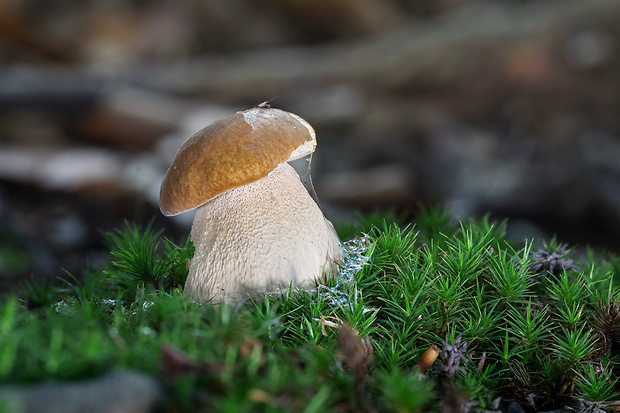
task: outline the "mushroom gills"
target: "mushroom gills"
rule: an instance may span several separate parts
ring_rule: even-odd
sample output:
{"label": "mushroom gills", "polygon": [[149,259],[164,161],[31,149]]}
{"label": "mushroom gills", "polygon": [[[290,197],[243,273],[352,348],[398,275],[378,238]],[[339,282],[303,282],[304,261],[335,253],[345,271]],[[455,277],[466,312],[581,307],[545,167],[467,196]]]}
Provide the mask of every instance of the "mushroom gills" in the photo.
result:
{"label": "mushroom gills", "polygon": [[294,169],[288,163],[281,163],[266,177],[246,185],[229,190],[208,201],[197,210],[190,237],[196,246],[185,288],[185,295],[202,302],[211,299],[215,302],[239,300],[274,292],[288,287],[310,289],[314,288],[330,274],[338,271],[338,263],[342,261],[342,245],[331,223],[325,218],[316,202],[311,198]]}

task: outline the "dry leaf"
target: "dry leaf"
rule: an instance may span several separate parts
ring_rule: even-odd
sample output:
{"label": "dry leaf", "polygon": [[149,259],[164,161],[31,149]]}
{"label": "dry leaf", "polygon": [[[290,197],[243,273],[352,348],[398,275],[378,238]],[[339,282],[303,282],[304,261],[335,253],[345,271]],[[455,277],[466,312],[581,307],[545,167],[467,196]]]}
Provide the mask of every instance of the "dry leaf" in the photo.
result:
{"label": "dry leaf", "polygon": [[[338,329],[342,329],[341,328],[344,323],[343,320],[336,317],[330,316],[321,316],[319,319],[315,318],[313,319],[321,324],[321,329],[322,335],[327,336],[325,326],[330,327]],[[359,330],[353,330],[357,336],[359,334]],[[336,322],[330,321],[329,319],[338,321]]]}
{"label": "dry leaf", "polygon": [[367,375],[368,371],[367,367],[370,359],[373,353],[373,348],[369,337],[362,339],[359,338],[359,331],[353,329],[347,324],[342,324],[340,328],[338,344],[340,351],[340,355],[346,368],[353,372],[356,379],[362,379]]}

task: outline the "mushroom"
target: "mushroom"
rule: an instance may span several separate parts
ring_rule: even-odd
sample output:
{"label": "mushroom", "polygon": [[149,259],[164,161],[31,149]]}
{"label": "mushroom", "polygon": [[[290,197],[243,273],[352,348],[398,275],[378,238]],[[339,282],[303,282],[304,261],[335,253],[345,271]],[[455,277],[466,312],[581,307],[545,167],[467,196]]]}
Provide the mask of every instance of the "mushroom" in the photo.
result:
{"label": "mushroom", "polygon": [[162,183],[160,194],[160,209],[165,216],[172,216],[197,208],[191,231],[191,239],[195,248],[183,294],[199,302],[209,301],[218,302],[246,299],[292,287],[311,289],[338,269],[338,264],[342,259],[342,245],[332,225],[324,216],[316,202],[311,198],[296,172],[287,162],[312,154],[316,146],[316,136],[312,127],[302,118],[294,114],[262,105],[219,120],[192,135],[180,148]]}

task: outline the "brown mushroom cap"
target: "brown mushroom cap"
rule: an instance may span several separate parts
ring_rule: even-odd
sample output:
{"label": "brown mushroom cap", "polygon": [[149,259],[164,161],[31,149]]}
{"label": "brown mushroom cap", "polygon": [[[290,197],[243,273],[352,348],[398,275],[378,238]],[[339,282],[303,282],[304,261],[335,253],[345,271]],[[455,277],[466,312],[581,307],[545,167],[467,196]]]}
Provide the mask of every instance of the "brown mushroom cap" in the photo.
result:
{"label": "brown mushroom cap", "polygon": [[301,157],[314,151],[316,140],[314,131],[308,123],[297,115],[277,109],[259,107],[240,112],[230,117],[218,120],[194,134],[181,146],[161,185],[159,202],[162,213],[167,216],[177,215],[200,206],[214,197],[230,189],[242,186],[265,177],[281,163]]}

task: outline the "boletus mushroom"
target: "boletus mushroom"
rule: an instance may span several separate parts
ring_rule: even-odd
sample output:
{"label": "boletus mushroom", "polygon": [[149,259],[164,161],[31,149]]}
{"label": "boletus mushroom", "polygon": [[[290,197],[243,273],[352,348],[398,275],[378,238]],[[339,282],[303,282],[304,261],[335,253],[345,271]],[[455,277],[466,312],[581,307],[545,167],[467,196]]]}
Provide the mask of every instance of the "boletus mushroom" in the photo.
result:
{"label": "boletus mushroom", "polygon": [[310,196],[296,172],[287,162],[311,154],[316,146],[316,136],[312,127],[301,117],[281,110],[263,106],[240,112],[230,117],[218,120],[191,136],[180,148],[162,183],[160,194],[160,209],[165,216],[172,216],[197,208],[191,231],[191,239],[195,247],[195,254],[191,262],[183,294],[199,302],[210,300],[214,302],[241,300],[291,287],[295,288],[312,289],[337,269],[342,257],[342,245],[332,225],[324,216],[318,205]]}

